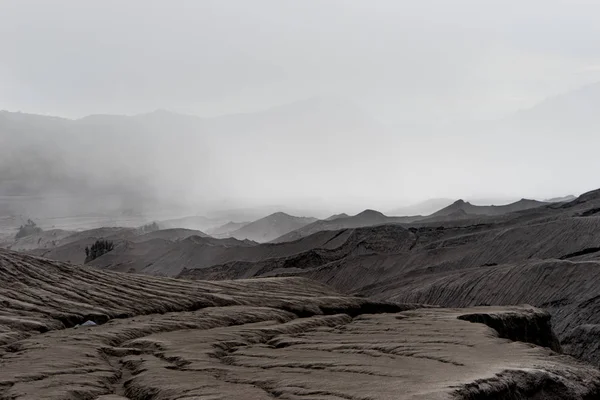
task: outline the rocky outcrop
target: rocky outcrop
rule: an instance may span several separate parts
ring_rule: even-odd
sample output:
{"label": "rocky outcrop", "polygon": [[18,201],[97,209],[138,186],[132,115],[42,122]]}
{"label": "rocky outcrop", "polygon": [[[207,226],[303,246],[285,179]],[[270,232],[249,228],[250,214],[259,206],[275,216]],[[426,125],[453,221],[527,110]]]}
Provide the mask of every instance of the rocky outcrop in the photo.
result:
{"label": "rocky outcrop", "polygon": [[455,398],[469,400],[485,400],[492,399],[496,400],[565,399],[592,399],[600,397],[600,387],[593,377],[584,375],[574,380],[568,381],[563,379],[565,371],[561,370],[534,370],[529,371],[515,370],[506,370],[491,378],[481,379],[463,386],[454,393]]}
{"label": "rocky outcrop", "polygon": [[497,313],[486,309],[483,313],[473,313],[461,315],[457,318],[475,323],[482,323],[490,327],[496,331],[500,337],[516,341],[532,343],[543,347],[547,347],[557,352],[561,352],[560,344],[552,329],[550,321],[550,314],[544,311],[532,307],[530,308],[521,308],[514,312],[511,312],[505,309]]}

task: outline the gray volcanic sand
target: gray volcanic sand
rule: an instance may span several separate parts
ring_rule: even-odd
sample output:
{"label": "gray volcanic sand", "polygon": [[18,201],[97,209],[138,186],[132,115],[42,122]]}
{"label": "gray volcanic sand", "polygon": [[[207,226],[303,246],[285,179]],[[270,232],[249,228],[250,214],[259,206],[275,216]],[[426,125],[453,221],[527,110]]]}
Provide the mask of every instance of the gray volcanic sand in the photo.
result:
{"label": "gray volcanic sand", "polygon": [[[0,249],[0,337],[4,346],[0,348],[0,399],[101,399],[105,400],[228,399],[419,399],[530,398],[581,399],[600,394],[600,370],[555,352],[561,350],[550,330],[548,314],[532,307],[453,309],[421,308],[417,305],[394,304],[342,296],[321,284],[300,278],[283,278],[212,282],[180,280],[109,272],[89,267],[75,267]],[[95,320],[100,326],[72,328],[87,319]]]}

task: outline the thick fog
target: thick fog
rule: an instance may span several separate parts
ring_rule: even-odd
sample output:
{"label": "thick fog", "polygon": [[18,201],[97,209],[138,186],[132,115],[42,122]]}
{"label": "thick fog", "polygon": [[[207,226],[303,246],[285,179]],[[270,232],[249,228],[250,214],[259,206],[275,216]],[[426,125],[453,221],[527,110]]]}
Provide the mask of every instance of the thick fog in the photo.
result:
{"label": "thick fog", "polygon": [[177,207],[196,213],[247,207],[282,207],[307,213],[351,212],[366,208],[387,210],[430,199],[443,198],[501,202],[525,197],[541,199],[582,192],[599,187],[600,105],[600,2],[579,0],[481,1],[326,0],[108,1],[103,2],[0,0],[0,110],[0,161],[0,213],[31,212],[63,214],[120,209],[155,209]]}

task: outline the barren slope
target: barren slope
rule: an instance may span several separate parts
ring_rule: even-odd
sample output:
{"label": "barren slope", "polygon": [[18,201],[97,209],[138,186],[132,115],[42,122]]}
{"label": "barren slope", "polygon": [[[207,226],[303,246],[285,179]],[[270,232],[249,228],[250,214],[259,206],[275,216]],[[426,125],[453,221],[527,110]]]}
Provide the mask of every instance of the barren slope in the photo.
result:
{"label": "barren slope", "polygon": [[[324,231],[294,242],[256,244],[255,242],[237,240],[232,238],[222,239],[191,237],[174,243],[156,240],[137,243],[129,241],[119,245],[112,251],[91,262],[91,265],[124,272],[136,272],[164,276],[177,276],[187,270],[192,271],[232,262],[260,262],[271,259],[295,257],[307,252],[316,252],[330,259],[337,259],[352,253],[356,254],[373,251],[365,248],[370,247],[382,252],[393,252],[410,242],[408,231],[400,226],[389,226],[380,228],[381,235],[374,235],[369,232],[369,228],[339,231]],[[404,241],[398,242],[402,237]]]}
{"label": "barren slope", "polygon": [[249,247],[253,247],[257,243],[246,241],[241,241],[232,238],[226,239],[216,239],[208,237],[191,236],[185,239],[175,242],[162,239],[154,239],[146,241],[127,241],[120,244],[112,251],[92,261],[90,265],[121,272],[138,272],[161,276],[175,276],[186,268],[198,268],[214,264],[216,260],[231,257]]}
{"label": "barren slope", "polygon": [[85,248],[92,245],[96,240],[103,239],[112,241],[116,244],[122,243],[137,236],[139,232],[134,228],[106,227],[101,228],[92,229],[74,233],[60,240],[53,246],[46,248],[39,248],[28,251],[31,254],[41,256],[55,260],[77,264],[83,264],[85,260]]}
{"label": "barren slope", "polygon": [[[25,251],[33,255],[42,256],[59,261],[81,264],[85,261],[85,247],[91,246],[96,240],[103,239],[113,241],[117,248],[126,248],[135,247],[135,243],[147,243],[138,247],[148,248],[153,244],[158,244],[162,239],[165,243],[181,240],[191,236],[207,237],[208,235],[200,231],[180,228],[164,229],[143,234],[137,228],[103,227],[76,232],[57,230],[46,231],[20,239],[6,248],[14,250]],[[161,245],[151,250],[158,256]],[[135,254],[138,258],[143,252],[137,249]]]}
{"label": "barren slope", "polygon": [[[5,347],[0,347],[0,399],[76,400],[81,399],[113,400],[238,399],[427,399],[522,398],[587,399],[600,395],[600,370],[554,352],[560,350],[550,329],[548,314],[530,307],[454,309],[435,309],[375,302],[364,299],[344,297],[319,284],[298,278],[211,282],[195,282],[107,272],[88,267],[76,267],[0,250],[0,300],[4,305],[0,319],[0,330]],[[101,324],[94,327],[68,328],[89,318]]]}
{"label": "barren slope", "polygon": [[[336,262],[343,262],[363,255],[378,254],[395,254],[409,251],[416,241],[416,236],[408,230],[398,225],[383,225],[383,226],[348,229],[337,231],[323,231],[293,242],[285,242],[274,244],[263,244],[251,249],[262,257],[258,261],[234,255],[234,261],[202,268],[184,269],[178,277],[192,279],[233,279],[248,278],[260,276],[269,276],[301,274],[324,265]],[[338,276],[338,279],[361,280],[358,276],[352,275]]]}
{"label": "barren slope", "polygon": [[[111,319],[151,313],[188,310],[210,306],[231,305],[243,305],[280,306],[300,313],[304,311],[315,314],[322,313],[324,308],[341,306],[360,308],[374,303],[364,299],[341,297],[324,285],[299,278],[226,282],[199,282],[158,278],[149,276],[111,272],[91,267],[80,267],[0,249],[0,302],[3,306],[0,319],[0,343],[5,344],[29,334],[70,327],[89,319],[100,323]],[[302,300],[285,305],[299,295]]]}

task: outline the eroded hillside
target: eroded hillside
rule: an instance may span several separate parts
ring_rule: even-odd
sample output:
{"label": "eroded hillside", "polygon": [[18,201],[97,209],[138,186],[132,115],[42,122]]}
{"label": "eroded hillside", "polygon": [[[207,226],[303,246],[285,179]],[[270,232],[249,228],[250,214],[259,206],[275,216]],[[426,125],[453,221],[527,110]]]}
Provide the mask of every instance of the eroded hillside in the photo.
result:
{"label": "eroded hillside", "polygon": [[[542,398],[550,393],[557,399],[586,399],[600,394],[600,371],[562,354],[549,326],[549,314],[531,307],[454,309],[426,308],[343,296],[318,283],[299,278],[281,278],[215,282],[189,281],[103,271],[90,267],[78,267],[0,250],[0,302],[4,305],[0,319],[3,345],[0,349],[0,399],[72,399],[125,400],[214,398],[218,399],[416,399],[528,398],[532,395]],[[85,320],[93,320],[99,325],[73,328]]]}

